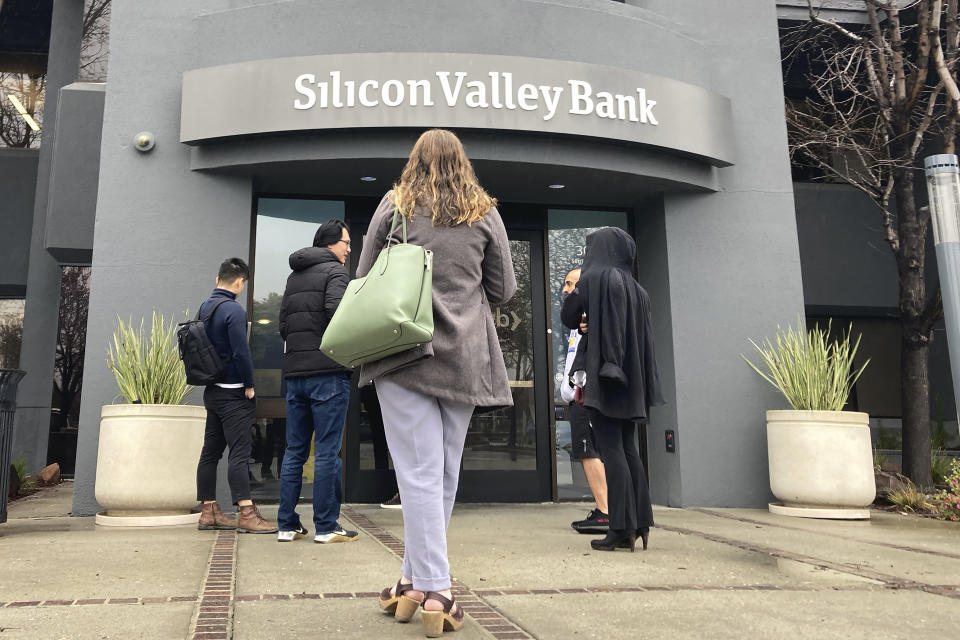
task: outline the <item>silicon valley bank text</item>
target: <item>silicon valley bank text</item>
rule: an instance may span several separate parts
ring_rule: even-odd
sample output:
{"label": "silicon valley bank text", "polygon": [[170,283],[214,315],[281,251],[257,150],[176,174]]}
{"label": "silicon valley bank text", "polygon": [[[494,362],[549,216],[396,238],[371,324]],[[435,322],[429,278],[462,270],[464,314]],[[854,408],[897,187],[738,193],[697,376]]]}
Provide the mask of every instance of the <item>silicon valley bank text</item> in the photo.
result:
{"label": "silicon valley bank text", "polygon": [[341,79],[341,71],[330,71],[329,78],[318,81],[314,74],[304,73],[295,78],[294,88],[300,96],[294,100],[294,109],[373,107],[397,107],[404,104],[411,106],[436,106],[435,98],[450,108],[464,103],[469,108],[538,111],[546,122],[555,116],[563,101],[568,113],[575,115],[587,115],[652,125],[659,125],[653,111],[657,102],[647,98],[645,88],[639,88],[629,94],[595,91],[590,83],[579,80],[569,80],[566,86],[537,85],[528,83],[515,85],[512,73],[491,71],[479,80],[465,72],[436,71],[436,79],[406,80],[389,79],[383,82],[369,79],[360,82]]}

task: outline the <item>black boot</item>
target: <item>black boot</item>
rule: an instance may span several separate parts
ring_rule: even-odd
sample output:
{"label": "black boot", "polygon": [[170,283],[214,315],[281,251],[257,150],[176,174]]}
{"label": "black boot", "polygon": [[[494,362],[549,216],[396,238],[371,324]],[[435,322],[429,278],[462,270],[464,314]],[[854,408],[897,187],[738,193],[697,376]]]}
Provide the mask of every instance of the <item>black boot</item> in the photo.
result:
{"label": "black boot", "polygon": [[606,537],[602,539],[596,539],[591,541],[592,548],[596,550],[609,551],[613,551],[618,548],[628,548],[632,553],[635,549],[636,532],[632,531],[610,529]]}

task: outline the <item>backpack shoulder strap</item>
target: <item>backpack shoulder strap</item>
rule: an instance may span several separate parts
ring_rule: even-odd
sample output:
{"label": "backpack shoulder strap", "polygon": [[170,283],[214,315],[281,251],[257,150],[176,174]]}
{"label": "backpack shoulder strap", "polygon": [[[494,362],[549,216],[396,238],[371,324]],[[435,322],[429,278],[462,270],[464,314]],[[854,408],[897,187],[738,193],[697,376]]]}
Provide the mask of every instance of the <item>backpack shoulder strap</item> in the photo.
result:
{"label": "backpack shoulder strap", "polygon": [[221,298],[212,305],[210,310],[205,317],[201,319],[199,309],[197,319],[202,321],[206,324],[212,317],[215,312],[219,306],[225,302],[231,300],[227,298]]}

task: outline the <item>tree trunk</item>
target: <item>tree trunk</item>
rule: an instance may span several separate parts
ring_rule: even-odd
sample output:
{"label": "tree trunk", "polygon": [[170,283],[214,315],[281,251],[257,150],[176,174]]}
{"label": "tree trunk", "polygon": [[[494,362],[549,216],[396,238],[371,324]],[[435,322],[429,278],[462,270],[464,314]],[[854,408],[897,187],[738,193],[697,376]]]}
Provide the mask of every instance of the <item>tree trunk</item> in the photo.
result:
{"label": "tree trunk", "polygon": [[914,196],[912,174],[901,169],[896,177],[896,192],[900,246],[895,252],[899,275],[899,305],[901,328],[901,401],[902,409],[903,473],[919,486],[927,487],[931,485],[929,376],[928,363],[929,332],[925,329],[926,285],[924,277],[925,267],[925,247],[929,216],[926,209],[918,209]]}
{"label": "tree trunk", "polygon": [[928,343],[916,341],[903,335],[901,361],[902,439],[903,473],[919,486],[927,487],[932,486],[930,440],[930,416],[928,366]]}

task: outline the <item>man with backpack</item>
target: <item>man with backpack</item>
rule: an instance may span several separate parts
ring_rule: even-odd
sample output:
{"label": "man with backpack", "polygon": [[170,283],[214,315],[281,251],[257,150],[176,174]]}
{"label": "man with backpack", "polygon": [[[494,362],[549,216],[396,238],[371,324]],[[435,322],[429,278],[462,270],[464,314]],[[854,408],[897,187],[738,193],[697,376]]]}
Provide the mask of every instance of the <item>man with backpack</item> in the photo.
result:
{"label": "man with backpack", "polygon": [[[245,311],[236,300],[249,278],[249,267],[241,258],[230,258],[220,265],[215,289],[199,309],[198,318],[204,323],[209,345],[201,345],[199,350],[184,351],[184,335],[180,336],[181,352],[189,378],[206,382],[203,398],[207,414],[205,436],[197,471],[197,497],[203,504],[198,526],[200,530],[233,528],[242,533],[275,533],[276,526],[262,518],[251,498],[248,468],[252,445],[251,427],[256,407],[252,359],[247,340],[247,321]],[[223,515],[216,501],[216,483],[218,462],[228,446],[228,480],[233,500],[239,507],[239,516],[236,521]]]}

